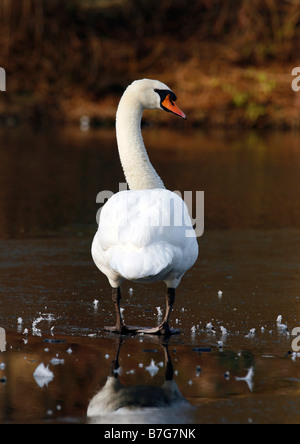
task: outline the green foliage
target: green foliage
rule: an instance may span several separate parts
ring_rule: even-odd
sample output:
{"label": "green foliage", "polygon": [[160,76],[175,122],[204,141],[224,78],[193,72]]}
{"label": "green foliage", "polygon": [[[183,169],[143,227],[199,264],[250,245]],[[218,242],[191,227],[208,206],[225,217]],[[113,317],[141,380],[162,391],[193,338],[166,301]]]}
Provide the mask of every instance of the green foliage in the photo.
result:
{"label": "green foliage", "polygon": [[248,103],[245,111],[246,113],[247,118],[254,123],[261,117],[263,117],[266,113],[266,109],[264,105],[257,103],[253,102],[249,102],[251,103]]}
{"label": "green foliage", "polygon": [[244,107],[247,103],[249,99],[249,94],[246,92],[241,92],[237,91],[233,94],[232,101],[233,103],[237,108]]}

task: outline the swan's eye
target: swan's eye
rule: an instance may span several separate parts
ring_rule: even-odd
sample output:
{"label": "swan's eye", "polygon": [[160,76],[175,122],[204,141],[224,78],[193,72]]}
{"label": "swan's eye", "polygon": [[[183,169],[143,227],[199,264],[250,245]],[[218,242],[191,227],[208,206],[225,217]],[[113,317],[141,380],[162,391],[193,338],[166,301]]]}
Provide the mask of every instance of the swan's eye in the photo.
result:
{"label": "swan's eye", "polygon": [[171,103],[174,105],[173,101],[174,103],[177,99],[176,95],[172,92],[169,93]]}
{"label": "swan's eye", "polygon": [[172,103],[173,106],[174,104],[174,103],[177,99],[176,95],[171,91],[170,90],[166,90],[154,89],[154,91],[158,93],[161,99],[161,104],[168,96],[169,98],[169,99]]}

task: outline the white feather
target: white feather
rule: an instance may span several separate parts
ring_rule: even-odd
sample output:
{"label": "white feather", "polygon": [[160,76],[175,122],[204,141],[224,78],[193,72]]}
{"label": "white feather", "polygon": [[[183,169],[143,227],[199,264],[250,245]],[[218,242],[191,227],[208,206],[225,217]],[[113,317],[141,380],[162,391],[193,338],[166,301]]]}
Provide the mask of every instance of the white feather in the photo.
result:
{"label": "white feather", "polygon": [[92,254],[95,261],[100,270],[106,274],[110,274],[109,278],[113,287],[119,286],[123,280],[151,282],[156,281],[165,281],[167,285],[173,288],[177,287],[183,274],[194,264],[198,254],[198,246],[195,237],[187,237],[187,233],[191,233],[192,227],[191,222],[186,205],[180,197],[176,194],[164,189],[156,189],[154,190],[143,190],[123,191],[114,195],[104,206],[100,215],[99,228],[93,243]]}

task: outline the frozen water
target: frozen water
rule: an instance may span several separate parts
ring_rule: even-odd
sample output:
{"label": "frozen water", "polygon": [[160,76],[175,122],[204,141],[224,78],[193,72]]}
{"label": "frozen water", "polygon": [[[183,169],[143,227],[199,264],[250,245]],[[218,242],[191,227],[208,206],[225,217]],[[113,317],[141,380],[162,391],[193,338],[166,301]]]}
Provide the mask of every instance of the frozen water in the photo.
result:
{"label": "frozen water", "polygon": [[53,372],[51,370],[50,371],[48,365],[46,368],[44,364],[45,363],[41,363],[36,369],[34,373],[33,372],[34,379],[35,379],[37,383],[41,388],[45,386],[46,385],[47,387],[49,383],[53,380],[54,376]]}

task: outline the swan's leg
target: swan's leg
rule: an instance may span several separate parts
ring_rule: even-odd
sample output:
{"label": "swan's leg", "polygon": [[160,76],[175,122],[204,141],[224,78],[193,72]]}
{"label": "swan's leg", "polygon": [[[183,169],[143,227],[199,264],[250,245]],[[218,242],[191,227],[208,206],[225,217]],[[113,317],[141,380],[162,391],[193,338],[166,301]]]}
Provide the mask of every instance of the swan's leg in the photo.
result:
{"label": "swan's leg", "polygon": [[159,334],[168,335],[174,334],[178,334],[180,331],[177,329],[171,329],[169,326],[169,320],[175,300],[175,289],[173,288],[169,288],[167,289],[166,302],[166,313],[163,322],[158,326],[159,332]]}
{"label": "swan's leg", "polygon": [[177,334],[181,331],[173,329],[172,330],[169,326],[169,320],[175,300],[175,289],[173,288],[168,288],[167,290],[166,301],[166,311],[165,316],[162,322],[158,327],[152,328],[147,328],[138,330],[137,333],[154,334],[164,335],[168,336],[173,334]]}
{"label": "swan's leg", "polygon": [[112,332],[121,334],[125,334],[132,333],[137,331],[139,327],[130,327],[126,325],[122,319],[120,308],[121,292],[121,291],[120,287],[116,288],[112,288],[112,299],[115,307],[116,317],[116,325],[112,327],[104,327],[104,330]]}
{"label": "swan's leg", "polygon": [[105,330],[110,331],[117,332],[121,333],[123,328],[125,327],[125,326],[122,320],[120,308],[121,292],[120,287],[116,288],[112,288],[112,300],[114,304],[115,308],[116,316],[116,325],[113,327],[104,327]]}

